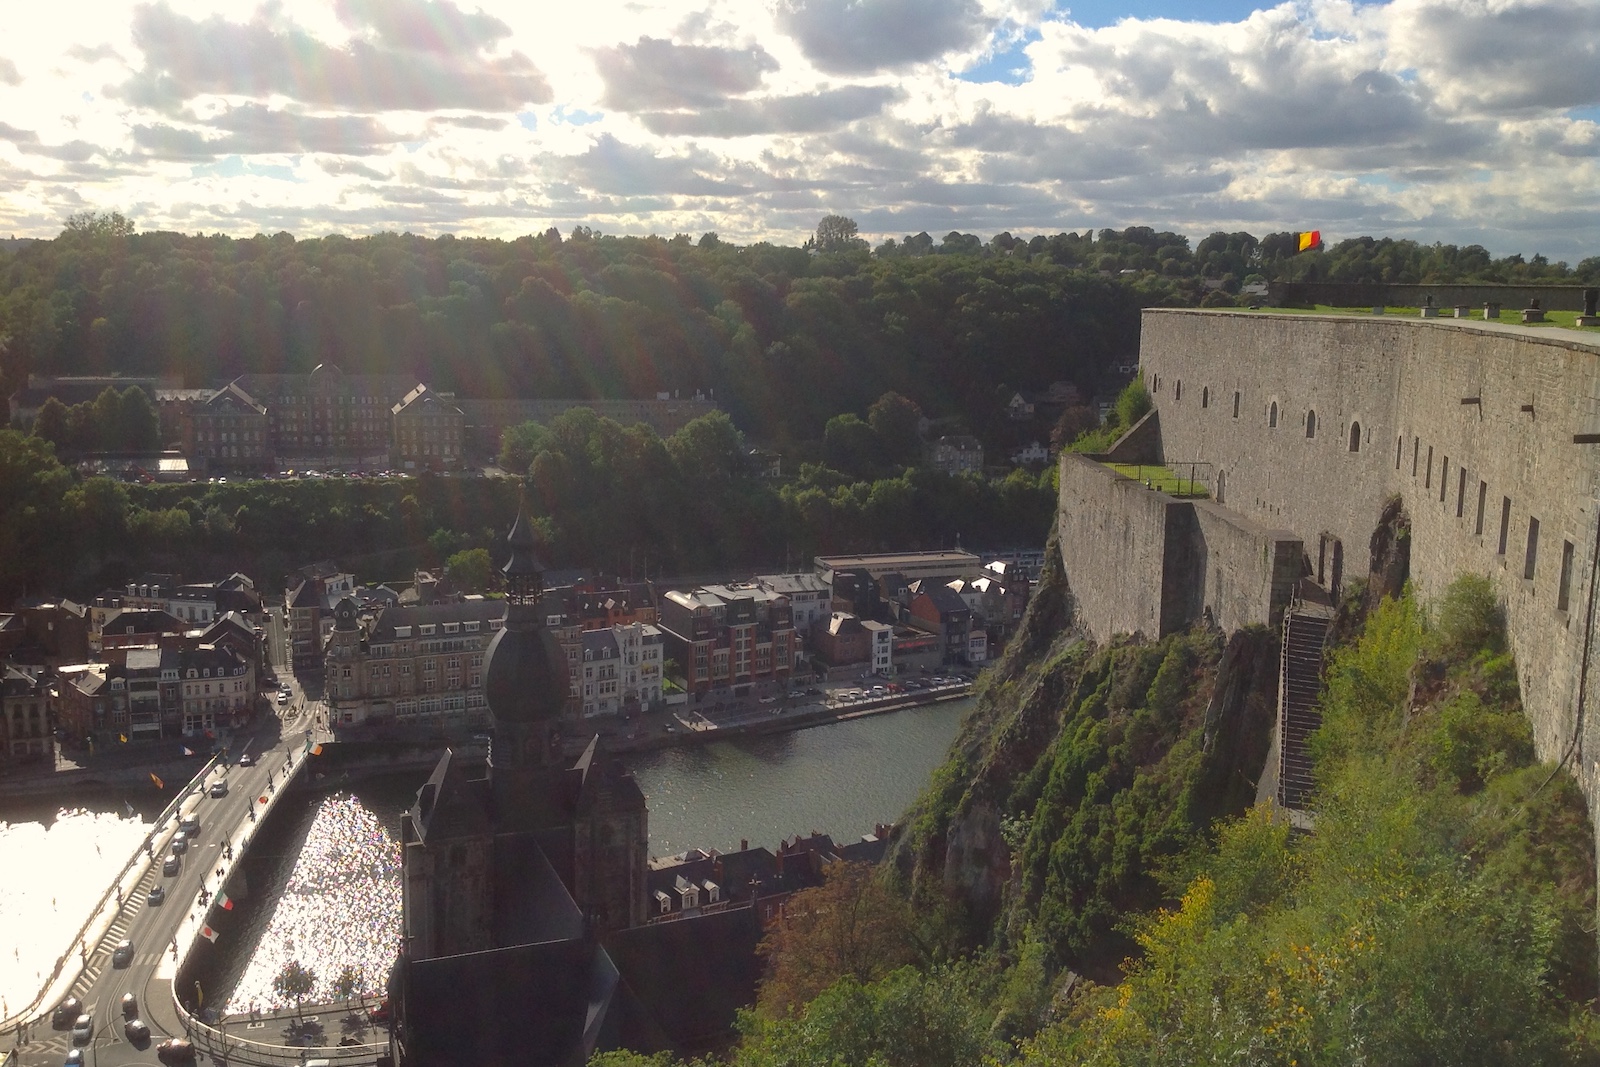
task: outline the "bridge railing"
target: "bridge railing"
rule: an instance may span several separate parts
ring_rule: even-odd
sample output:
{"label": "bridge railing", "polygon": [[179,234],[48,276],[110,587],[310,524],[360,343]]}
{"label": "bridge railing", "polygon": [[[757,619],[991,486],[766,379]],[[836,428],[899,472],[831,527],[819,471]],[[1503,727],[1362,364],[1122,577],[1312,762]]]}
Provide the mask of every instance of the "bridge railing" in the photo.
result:
{"label": "bridge railing", "polygon": [[176,813],[197,783],[203,783],[222,757],[215,753],[196,774],[176,794],[174,798],[156,819],[143,845],[137,849],[107,888],[57,961],[37,996],[27,1006],[7,1017],[0,1019],[0,1032],[25,1025],[41,1013],[63,971],[74,958],[86,959],[87,936],[134,868],[153,859],[153,842]]}
{"label": "bridge railing", "polygon": [[[343,1045],[285,1045],[253,1039],[241,1033],[242,1025],[219,1026],[204,1022],[189,1013],[181,1001],[174,997],[175,1008],[197,1051],[205,1054],[218,1064],[235,1063],[260,1065],[264,1067],[296,1067],[306,1062],[308,1058],[327,1060],[331,1063],[355,1063],[370,1064],[378,1056],[388,1052],[388,1041]],[[361,1010],[365,1010],[366,1000],[361,1000]]]}

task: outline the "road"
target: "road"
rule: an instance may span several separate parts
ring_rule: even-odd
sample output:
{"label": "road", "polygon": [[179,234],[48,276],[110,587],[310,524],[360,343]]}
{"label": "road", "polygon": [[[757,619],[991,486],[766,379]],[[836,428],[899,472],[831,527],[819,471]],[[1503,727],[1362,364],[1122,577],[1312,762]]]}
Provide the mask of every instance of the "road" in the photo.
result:
{"label": "road", "polygon": [[[95,1019],[92,1039],[85,1051],[85,1062],[92,1067],[158,1063],[154,1047],[167,1037],[185,1034],[172,1003],[172,981],[176,971],[174,938],[192,938],[195,923],[205,919],[207,909],[196,902],[201,889],[213,896],[232,865],[225,850],[251,835],[254,825],[249,816],[258,796],[269,793],[269,781],[281,782],[285,759],[293,752],[297,762],[305,740],[304,732],[292,732],[273,721],[252,735],[237,735],[235,758],[247,751],[254,757],[255,767],[221,766],[207,780],[228,782],[227,796],[211,798],[203,786],[183,810],[200,815],[201,828],[175,876],[162,876],[161,861],[176,825],[172,823],[154,829],[150,852],[155,860],[123,902],[103,938],[83,952],[84,968],[72,990]],[[19,1067],[42,1067],[62,1064],[73,1042],[69,1030],[53,1030],[47,1016],[31,1028],[18,1050]],[[135,993],[152,1039],[142,1047],[132,1046],[124,1036],[120,999],[127,992]],[[128,967],[112,967],[111,953],[123,938],[133,943],[133,959]],[[167,898],[163,904],[147,903],[150,888],[164,886]],[[192,1000],[194,990],[182,991]]]}

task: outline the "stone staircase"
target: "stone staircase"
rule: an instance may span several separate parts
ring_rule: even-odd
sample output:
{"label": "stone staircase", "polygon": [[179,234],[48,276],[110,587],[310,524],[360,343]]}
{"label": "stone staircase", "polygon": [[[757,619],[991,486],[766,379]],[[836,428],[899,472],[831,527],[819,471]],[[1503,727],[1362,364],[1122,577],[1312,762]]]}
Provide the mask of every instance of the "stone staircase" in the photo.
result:
{"label": "stone staircase", "polygon": [[1322,684],[1323,649],[1336,614],[1323,589],[1306,581],[1285,614],[1281,659],[1278,716],[1279,731],[1277,793],[1277,803],[1293,811],[1305,811],[1314,785],[1310,758],[1306,748],[1307,739],[1321,724],[1319,701]]}

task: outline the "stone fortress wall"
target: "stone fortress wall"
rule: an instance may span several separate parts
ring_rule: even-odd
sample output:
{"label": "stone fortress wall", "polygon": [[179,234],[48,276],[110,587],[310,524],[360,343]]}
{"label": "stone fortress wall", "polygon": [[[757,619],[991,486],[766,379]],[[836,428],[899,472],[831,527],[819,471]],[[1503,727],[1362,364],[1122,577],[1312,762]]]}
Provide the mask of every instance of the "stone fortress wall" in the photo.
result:
{"label": "stone fortress wall", "polygon": [[[1210,463],[1215,504],[1206,507],[1299,539],[1312,572],[1329,585],[1367,575],[1370,538],[1386,500],[1399,495],[1412,522],[1411,575],[1423,599],[1435,597],[1461,572],[1490,576],[1501,596],[1539,755],[1555,761],[1567,755],[1593,810],[1599,809],[1600,739],[1595,716],[1579,711],[1579,680],[1600,657],[1590,646],[1594,561],[1600,550],[1600,338],[1573,331],[1446,319],[1365,318],[1152,309],[1144,313],[1140,364],[1156,405],[1161,453],[1168,463]],[[1129,610],[1162,589],[1181,584],[1217,596],[1193,563],[1164,557],[1156,570],[1147,555],[1093,544],[1096,528],[1115,530],[1129,503],[1076,469],[1087,460],[1068,456],[1062,464],[1061,543],[1067,576],[1083,623],[1099,639],[1121,630],[1169,633],[1181,612],[1150,625],[1151,614]],[[1202,545],[1216,545],[1241,571],[1234,592],[1269,580],[1270,564],[1245,560],[1251,549],[1203,530]],[[1266,623],[1272,608],[1257,596],[1232,606],[1206,602],[1225,629],[1253,610]],[[1117,573],[1093,576],[1105,560]]]}

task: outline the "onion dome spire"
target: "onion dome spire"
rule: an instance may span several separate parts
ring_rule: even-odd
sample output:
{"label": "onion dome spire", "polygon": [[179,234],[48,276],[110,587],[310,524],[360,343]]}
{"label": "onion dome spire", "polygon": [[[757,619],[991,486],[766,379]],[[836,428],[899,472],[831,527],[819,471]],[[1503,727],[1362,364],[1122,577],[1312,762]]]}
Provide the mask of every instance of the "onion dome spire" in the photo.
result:
{"label": "onion dome spire", "polygon": [[543,577],[545,569],[535,553],[535,541],[532,524],[527,514],[525,489],[519,495],[518,513],[506,540],[511,554],[501,570],[504,577],[508,606],[535,605],[543,594]]}

